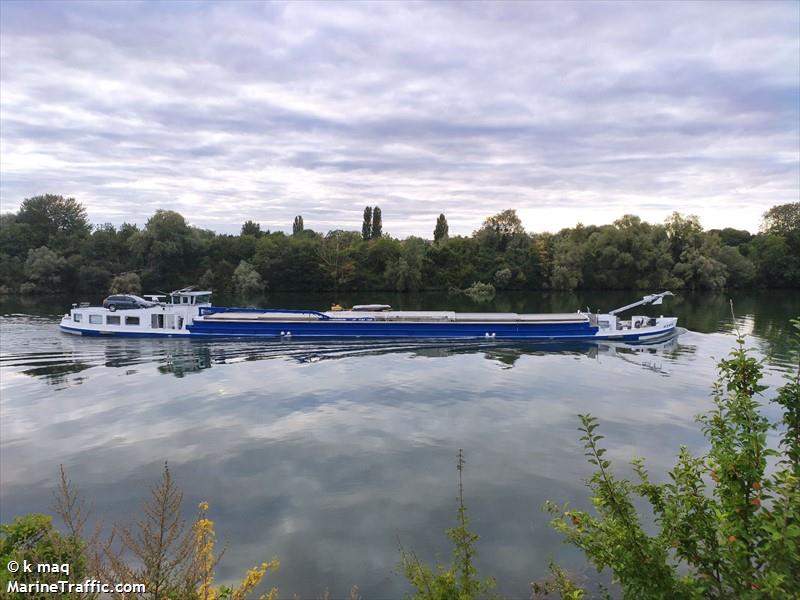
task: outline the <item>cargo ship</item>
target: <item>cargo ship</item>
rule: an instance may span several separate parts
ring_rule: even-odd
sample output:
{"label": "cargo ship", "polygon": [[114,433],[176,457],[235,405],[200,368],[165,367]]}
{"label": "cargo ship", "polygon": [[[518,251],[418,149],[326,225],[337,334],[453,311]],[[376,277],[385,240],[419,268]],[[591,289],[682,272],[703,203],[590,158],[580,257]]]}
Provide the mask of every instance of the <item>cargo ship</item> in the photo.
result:
{"label": "cargo ship", "polygon": [[222,337],[317,338],[400,338],[509,339],[559,341],[608,341],[641,342],[660,340],[675,334],[677,317],[632,316],[626,319],[619,315],[640,306],[660,305],[671,292],[653,293],[625,306],[599,314],[580,310],[569,313],[509,313],[393,310],[390,305],[376,304],[356,305],[348,309],[337,306],[328,311],[269,308],[246,308],[218,307],[211,304],[211,292],[185,288],[162,295],[149,295],[146,299],[128,295],[108,297],[102,306],[75,304],[60,322],[61,331],[83,336],[174,337],[209,338]]}

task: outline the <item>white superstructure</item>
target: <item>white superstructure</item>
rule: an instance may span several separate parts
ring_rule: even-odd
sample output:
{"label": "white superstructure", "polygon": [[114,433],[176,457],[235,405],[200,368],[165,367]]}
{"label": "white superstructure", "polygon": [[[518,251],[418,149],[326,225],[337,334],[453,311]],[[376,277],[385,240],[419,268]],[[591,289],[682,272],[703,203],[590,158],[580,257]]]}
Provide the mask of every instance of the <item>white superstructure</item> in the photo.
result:
{"label": "white superstructure", "polygon": [[[124,309],[107,308],[85,304],[73,305],[69,313],[65,314],[60,323],[61,331],[78,335],[117,336],[163,336],[172,337],[191,335],[187,327],[198,314],[201,307],[211,306],[211,291],[197,291],[187,288],[174,291],[167,295],[148,295],[147,298],[153,301],[153,306],[140,308]],[[169,298],[166,302],[158,301],[163,298]]]}

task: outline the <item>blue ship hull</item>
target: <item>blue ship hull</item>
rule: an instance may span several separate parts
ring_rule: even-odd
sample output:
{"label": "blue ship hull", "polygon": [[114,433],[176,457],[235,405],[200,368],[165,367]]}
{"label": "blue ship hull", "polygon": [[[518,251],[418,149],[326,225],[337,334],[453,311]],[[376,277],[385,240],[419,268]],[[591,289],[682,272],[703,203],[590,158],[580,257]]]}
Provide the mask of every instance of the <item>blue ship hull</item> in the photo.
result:
{"label": "blue ship hull", "polygon": [[188,327],[192,335],[223,336],[359,337],[446,338],[481,338],[485,337],[539,339],[561,339],[594,338],[598,329],[588,323],[544,325],[540,324],[494,323],[422,323],[361,321],[349,322],[324,321],[314,322],[230,322],[196,321]]}
{"label": "blue ship hull", "polygon": [[287,338],[302,337],[325,338],[386,338],[451,339],[478,339],[482,338],[553,341],[567,340],[582,341],[614,341],[631,342],[660,340],[673,335],[675,328],[669,328],[657,334],[631,334],[604,336],[596,333],[597,328],[592,328],[568,331],[525,327],[492,328],[491,334],[486,328],[472,327],[473,331],[466,331],[464,325],[453,327],[425,325],[421,330],[407,327],[380,331],[371,326],[365,331],[361,328],[350,329],[344,332],[338,328],[314,331],[303,330],[293,322],[290,329],[285,324],[283,329],[274,326],[266,328],[262,325],[244,327],[227,324],[223,327],[190,326],[191,333],[187,335],[159,332],[105,331],[60,327],[64,333],[92,337],[106,337],[150,338],[158,337],[188,339],[223,337],[233,338],[240,337],[264,337]]}
{"label": "blue ship hull", "polygon": [[635,341],[660,338],[672,335],[674,328],[661,331],[657,335],[633,333],[604,336],[598,335],[598,328],[586,323],[556,324],[522,323],[393,323],[368,321],[350,322],[321,321],[317,322],[230,322],[196,321],[188,327],[192,337],[286,337],[297,338],[310,337],[333,338],[465,338],[478,339],[482,338],[540,340],[602,340]]}

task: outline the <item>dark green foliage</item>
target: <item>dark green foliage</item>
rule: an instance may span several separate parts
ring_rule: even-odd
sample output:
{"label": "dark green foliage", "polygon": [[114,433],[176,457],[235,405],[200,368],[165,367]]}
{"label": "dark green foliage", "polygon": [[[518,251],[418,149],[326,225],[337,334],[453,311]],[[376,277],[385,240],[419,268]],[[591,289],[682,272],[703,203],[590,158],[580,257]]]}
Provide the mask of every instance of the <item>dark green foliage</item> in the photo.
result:
{"label": "dark green foliage", "polygon": [[713,234],[717,234],[722,244],[726,246],[738,247],[751,241],[753,237],[751,233],[745,230],[739,230],[732,228],[725,228],[721,230],[709,230],[708,233]]}
{"label": "dark green foliage", "polygon": [[437,220],[433,234],[435,243],[446,242],[449,236],[449,227],[446,218],[444,214],[440,214]]}
{"label": "dark green foliage", "polygon": [[242,260],[234,271],[232,277],[233,286],[238,295],[244,297],[255,295],[263,291],[264,287],[260,274],[255,270],[251,264],[244,260]]}
{"label": "dark green foliage", "polygon": [[800,230],[796,230],[786,236],[767,233],[758,235],[745,247],[748,252],[748,256],[755,265],[757,282],[762,285],[770,287],[800,287],[800,260],[796,257],[800,256]]}
{"label": "dark green foliage", "polygon": [[398,291],[417,291],[422,287],[423,265],[428,247],[428,242],[420,238],[411,236],[401,244],[401,256],[395,261],[388,263],[385,272],[386,283],[388,288],[393,288]]}
{"label": "dark green foliage", "polygon": [[480,580],[474,562],[477,555],[476,543],[480,537],[469,529],[469,521],[463,497],[462,473],[465,465],[463,451],[459,449],[457,467],[459,476],[457,518],[457,526],[446,531],[453,545],[453,559],[450,565],[436,565],[435,569],[423,564],[413,552],[407,552],[401,547],[401,555],[400,568],[415,590],[412,596],[413,600],[474,600],[490,596],[495,583],[493,579]]}
{"label": "dark green foliage", "polygon": [[[242,226],[241,231],[241,235],[244,236],[249,235],[258,238],[262,236],[263,234],[259,223],[257,223],[251,220],[247,220]],[[294,220],[297,221],[297,216]]]}
{"label": "dark green foliage", "polygon": [[67,198],[57,195],[47,194],[26,199],[22,203],[17,214],[17,222],[28,226],[29,237],[27,243],[29,248],[50,245],[55,248],[73,244],[75,241],[88,235],[91,229],[85,208],[73,198]]}
{"label": "dark green foliage", "polygon": [[489,231],[501,238],[509,238],[515,235],[524,233],[524,229],[519,218],[514,209],[509,209],[486,219],[480,229],[484,231]]}
{"label": "dark green foliage", "polygon": [[116,276],[112,279],[108,288],[108,292],[111,294],[117,294],[121,293],[126,294],[142,294],[142,285],[141,280],[138,274],[131,272],[127,272]]}
{"label": "dark green foliage", "polygon": [[742,288],[750,286],[754,280],[756,275],[756,270],[751,260],[741,254],[740,250],[736,247],[730,246],[721,246],[718,256],[718,259],[725,267],[727,274],[726,286],[732,288]]}
{"label": "dark green foliage", "polygon": [[495,297],[496,291],[493,285],[481,282],[475,282],[463,291],[464,294],[476,302],[486,302],[491,300]]}
{"label": "dark green foliage", "polygon": [[716,289],[722,287],[800,287],[800,234],[785,206],[771,213],[769,231],[754,236],[736,229],[704,231],[696,217],[673,214],[664,225],[647,223],[627,214],[608,226],[578,226],[552,234],[526,234],[514,209],[488,217],[472,236],[449,236],[447,221],[443,214],[437,219],[433,244],[414,236],[402,241],[383,234],[380,207],[365,207],[361,234],[336,230],[323,235],[304,228],[302,215],[295,217],[291,236],[262,230],[252,219],[243,224],[240,235],[218,234],[192,226],[177,212],[158,210],[142,229],[127,223],[117,228],[109,224],[89,228],[83,208],[75,200],[53,195],[26,199],[19,213],[0,215],[0,293],[102,293],[120,273],[138,273],[145,293],[198,284],[218,292],[234,291],[233,273],[243,260],[254,267],[263,285],[274,291],[329,290],[365,292],[375,290],[401,291],[466,289],[476,282],[488,282],[498,290],[579,289]]}
{"label": "dark green foliage", "polygon": [[67,261],[60,255],[43,245],[42,247],[29,250],[24,266],[24,273],[27,279],[26,287],[22,290],[36,293],[45,293],[57,291],[62,285],[64,276],[67,271]]}
{"label": "dark green foliage", "polygon": [[370,239],[376,239],[382,237],[382,221],[381,210],[379,206],[374,206],[372,213],[372,225],[371,230]]}
{"label": "dark green foliage", "polygon": [[300,235],[304,230],[303,216],[299,215],[294,218],[293,227],[293,235]]}
{"label": "dark green foliage", "polygon": [[270,289],[299,290],[331,289],[331,285],[325,279],[324,273],[320,265],[319,250],[322,240],[321,236],[309,232],[298,236],[287,236],[280,232],[266,235],[258,241],[252,263]]}
{"label": "dark green foliage", "polygon": [[368,206],[364,210],[362,228],[362,239],[365,241],[370,239],[372,234],[372,208]]}
{"label": "dark green foliage", "polygon": [[[645,599],[694,598],[791,598],[800,591],[800,366],[774,400],[784,409],[779,450],[767,446],[767,433],[773,427],[760,412],[757,397],[767,388],[761,384],[762,368],[739,341],[739,347],[719,363],[719,378],[713,389],[714,409],[697,418],[711,447],[705,456],[693,457],[684,446],[666,484],[652,482],[641,458],[632,462],[641,482],[637,484],[614,476],[597,433],[597,419],[581,414],[581,432],[589,462],[595,466],[595,473],[588,482],[596,514],[562,509],[548,502],[547,509],[556,516],[552,525],[581,550],[598,570],[609,567],[625,598]],[[658,531],[654,536],[646,533],[631,498],[637,495],[649,501]],[[773,473],[768,472],[767,461],[772,457],[779,458]]]}
{"label": "dark green foliage", "polygon": [[763,216],[763,222],[762,229],[764,233],[776,235],[788,235],[793,232],[800,230],[800,202],[794,202],[775,206],[768,210]]}
{"label": "dark green foliage", "polygon": [[[15,519],[13,523],[0,525],[0,588],[3,597],[12,600],[36,600],[55,597],[53,593],[36,593],[8,592],[9,581],[15,581],[21,584],[38,582],[54,583],[60,580],[80,581],[83,577],[86,567],[84,552],[85,545],[81,538],[59,532],[53,525],[51,516],[33,513]],[[69,564],[70,571],[68,577],[60,573],[53,575],[20,572],[13,574],[8,572],[7,565],[12,560],[22,565],[24,560],[33,565],[41,563],[54,564]]]}
{"label": "dark green foliage", "polygon": [[143,269],[143,279],[145,287],[164,288],[171,286],[178,287],[192,283],[187,275],[194,271],[194,261],[203,245],[201,241],[201,234],[189,227],[182,215],[172,211],[158,210],[148,221],[144,229],[132,235],[128,241],[129,248]]}

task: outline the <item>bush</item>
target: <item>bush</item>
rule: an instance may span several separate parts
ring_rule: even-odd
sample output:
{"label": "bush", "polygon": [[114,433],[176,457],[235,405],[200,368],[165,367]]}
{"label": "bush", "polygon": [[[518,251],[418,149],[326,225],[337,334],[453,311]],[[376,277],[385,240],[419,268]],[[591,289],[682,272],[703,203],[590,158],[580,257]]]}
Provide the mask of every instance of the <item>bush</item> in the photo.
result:
{"label": "bush", "polygon": [[264,287],[261,276],[247,261],[242,260],[233,273],[233,284],[237,293],[242,296],[248,296],[262,292]]}
{"label": "bush", "polygon": [[[34,584],[40,580],[52,583],[61,579],[79,582],[85,572],[84,544],[81,540],[61,533],[53,527],[52,517],[47,515],[32,513],[25,516],[16,518],[13,523],[0,525],[0,589],[7,594],[1,597],[21,600],[38,596],[22,591],[12,592],[9,583],[15,581],[21,584]],[[12,559],[22,566],[25,560],[29,564],[46,563],[50,565],[69,565],[69,573],[55,575],[50,580],[37,573],[24,573],[21,568],[18,573],[9,573],[6,566]]]}
{"label": "bush", "polygon": [[464,294],[474,301],[477,302],[486,302],[490,301],[495,297],[496,291],[494,286],[491,283],[475,282],[471,286],[464,290]]}
{"label": "bush", "polygon": [[[589,415],[581,415],[581,432],[589,462],[597,469],[588,482],[596,514],[565,509],[549,503],[545,506],[555,517],[551,525],[584,552],[598,571],[609,567],[625,598],[642,599],[699,598],[791,598],[800,593],[800,368],[778,392],[775,402],[783,408],[780,450],[767,447],[767,431],[777,426],[761,415],[756,397],[763,392],[761,363],[751,357],[739,338],[738,348],[718,364],[719,378],[713,389],[714,409],[697,418],[711,447],[705,456],[695,457],[683,446],[667,483],[653,484],[641,459],[632,461],[640,483],[615,477],[596,432],[597,420]],[[650,502],[658,531],[657,535],[647,535],[632,500],[634,494]],[[767,473],[767,459],[779,458],[773,473]],[[800,320],[794,324],[800,332]]]}

